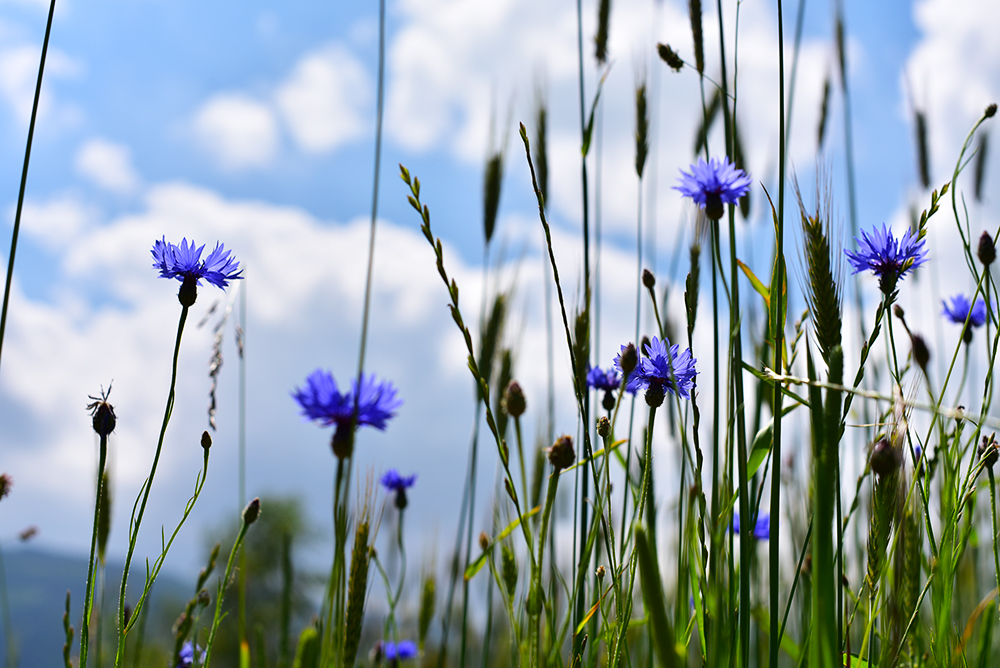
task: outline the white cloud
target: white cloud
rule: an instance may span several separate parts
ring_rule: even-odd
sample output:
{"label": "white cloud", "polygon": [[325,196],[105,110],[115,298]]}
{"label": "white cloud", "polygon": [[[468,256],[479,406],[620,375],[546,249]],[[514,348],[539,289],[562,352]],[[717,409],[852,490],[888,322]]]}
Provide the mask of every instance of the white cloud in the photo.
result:
{"label": "white cloud", "polygon": [[213,158],[225,169],[264,167],[275,155],[278,143],[277,125],[272,111],[265,105],[247,96],[236,93],[221,93],[210,98],[197,113],[193,123],[197,135]]}
{"label": "white cloud", "polygon": [[[36,240],[50,250],[62,249],[70,244],[91,224],[97,214],[91,207],[73,195],[63,194],[44,202],[29,200],[25,202],[22,214],[22,231]],[[8,218],[12,220],[14,216],[13,211]]]}
{"label": "white cloud", "polygon": [[75,160],[75,168],[78,173],[98,186],[109,191],[125,194],[134,190],[139,183],[139,178],[131,162],[131,153],[129,147],[101,138],[94,138],[84,143],[77,152]]}
{"label": "white cloud", "polygon": [[[23,45],[0,50],[0,95],[14,113],[19,121],[25,123],[29,121],[36,87],[40,54],[40,45]],[[47,56],[45,70],[45,81],[51,83],[52,79],[77,77],[83,70],[82,64],[59,51],[52,49]],[[39,102],[39,118],[52,112],[53,98],[50,85],[43,85]]]}
{"label": "white cloud", "polygon": [[276,101],[291,134],[298,146],[305,151],[316,153],[329,152],[361,135],[368,124],[372,87],[370,80],[362,64],[346,49],[338,45],[333,45],[302,57],[287,80],[279,86],[275,94]]}

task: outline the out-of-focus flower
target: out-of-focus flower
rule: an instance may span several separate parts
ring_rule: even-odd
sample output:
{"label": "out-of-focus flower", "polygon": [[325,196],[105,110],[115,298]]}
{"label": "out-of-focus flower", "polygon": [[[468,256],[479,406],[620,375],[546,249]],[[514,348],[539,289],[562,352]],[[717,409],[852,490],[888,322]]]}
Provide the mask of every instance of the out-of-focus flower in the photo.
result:
{"label": "out-of-focus flower", "polygon": [[383,653],[386,661],[390,663],[412,659],[418,657],[418,646],[412,641],[408,640],[404,640],[397,643],[386,641],[383,645]]}
{"label": "out-of-focus flower", "polygon": [[[751,533],[752,537],[757,540],[769,540],[770,528],[770,519],[769,514],[761,514],[758,518]],[[740,516],[735,512],[731,529],[734,534],[740,534]]]}
{"label": "out-of-focus flower", "polygon": [[977,299],[973,305],[964,294],[956,294],[948,300],[942,300],[943,309],[942,313],[947,319],[956,324],[964,325],[967,320],[972,327],[977,328],[985,324],[987,315],[986,304],[982,298]]}
{"label": "out-of-focus flower", "polygon": [[413,486],[417,477],[416,474],[408,476],[401,476],[396,469],[389,469],[382,477],[380,482],[387,490],[396,494],[395,502],[395,506],[401,510],[407,506],[407,499],[405,490]]}

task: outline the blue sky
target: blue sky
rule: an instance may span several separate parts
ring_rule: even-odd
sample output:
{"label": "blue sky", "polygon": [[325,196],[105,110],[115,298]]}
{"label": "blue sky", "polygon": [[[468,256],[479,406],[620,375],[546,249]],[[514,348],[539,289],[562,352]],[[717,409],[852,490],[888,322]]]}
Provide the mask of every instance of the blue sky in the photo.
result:
{"label": "blue sky", "polygon": [[[155,238],[223,241],[247,264],[250,494],[302,493],[317,525],[326,528],[333,467],[327,433],[301,422],[288,393],[319,365],[344,378],[355,369],[371,185],[378,9],[373,2],[310,3],[69,0],[57,7],[41,118],[36,133],[8,335],[0,373],[0,458],[16,485],[1,507],[0,536],[7,538],[29,524],[40,526],[39,544],[82,553],[87,549],[95,449],[83,405],[112,378],[119,419],[114,466],[120,503],[112,534],[112,555],[124,552],[127,502],[134,498],[148,465],[167,388],[169,353],[177,315],[176,286],[156,279],[147,254]],[[401,161],[419,176],[469,315],[477,313],[481,279],[481,169],[488,147],[509,143],[498,239],[522,262],[516,273],[516,319],[510,338],[522,346],[520,371],[532,405],[542,406],[539,234],[515,122],[530,120],[538,81],[543,80],[551,115],[552,219],[570,293],[579,281],[579,175],[574,2],[402,0],[389,3],[386,124],[369,369],[396,382],[406,404],[388,432],[361,435],[359,468],[419,473],[408,529],[430,549],[453,533],[472,411],[471,388],[459,339],[445,310],[446,296],[395,171]],[[926,206],[917,185],[909,93],[929,113],[933,183],[943,183],[967,129],[998,92],[1000,57],[982,26],[999,11],[985,0],[946,10],[942,0],[915,3],[846,2],[861,223],[905,222],[910,205]],[[602,358],[629,336],[633,300],[635,175],[631,170],[632,86],[641,71],[660,80],[661,125],[655,182],[659,271],[694,217],[670,186],[689,160],[697,110],[697,79],[690,70],[675,75],[651,58],[655,41],[666,41],[692,59],[686,3],[614,2],[610,51],[615,61],[605,92],[604,179],[606,306]],[[0,185],[0,210],[12,221],[31,93],[45,16],[45,2],[0,2]],[[180,395],[139,550],[155,550],[158,525],[174,523],[199,465],[211,335],[189,328],[182,354]],[[775,20],[772,5],[748,0],[740,7],[740,105],[751,172],[772,189],[777,153]],[[185,571],[199,562],[205,529],[235,516],[235,355],[229,342],[220,387],[219,428],[207,490],[167,567]],[[804,185],[812,183],[819,93],[834,57],[830,6],[809,3],[790,157]],[[847,220],[841,111],[837,96],[827,144],[837,220]],[[758,264],[765,262],[772,241],[758,191],[748,235]],[[596,8],[584,2],[588,96],[597,80],[589,45]],[[717,71],[717,19],[705,15],[709,72]],[[575,430],[571,403],[560,398],[560,430]],[[997,219],[987,204],[973,212],[978,225]],[[791,41],[796,3],[788,2],[784,34]],[[735,2],[722,3],[731,45]],[[943,276],[941,292],[968,288],[959,279]],[[223,294],[206,287],[196,311]],[[512,286],[516,272],[508,265],[499,284]],[[565,382],[567,361],[556,365]]]}

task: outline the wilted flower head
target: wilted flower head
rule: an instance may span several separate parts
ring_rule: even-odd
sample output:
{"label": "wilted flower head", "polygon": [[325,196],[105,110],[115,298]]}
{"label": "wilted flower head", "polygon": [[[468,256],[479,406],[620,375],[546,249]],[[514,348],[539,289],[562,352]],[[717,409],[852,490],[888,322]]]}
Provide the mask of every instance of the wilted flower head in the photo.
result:
{"label": "wilted flower head", "polygon": [[389,469],[382,477],[380,482],[388,491],[396,493],[395,506],[401,510],[407,506],[407,500],[405,490],[413,486],[417,477],[416,474],[408,476],[401,476],[396,469]]}
{"label": "wilted flower head", "polygon": [[[380,430],[384,430],[389,419],[393,418],[403,401],[397,397],[396,389],[390,381],[378,381],[374,375],[362,376],[360,386],[356,379],[352,384],[352,390],[342,393],[331,373],[318,368],[306,380],[306,386],[295,390],[292,395],[301,407],[303,416],[324,426],[337,425],[333,440],[335,451],[338,444],[349,443],[350,426],[370,425]],[[350,455],[350,450],[336,454],[342,458]]]}
{"label": "wilted flower head", "polygon": [[968,321],[973,328],[980,327],[985,324],[987,315],[986,304],[982,298],[977,299],[973,305],[964,294],[956,294],[948,300],[942,300],[943,309],[942,314],[953,323],[963,325]]}
{"label": "wilted flower head", "polygon": [[92,420],[92,425],[95,432],[101,436],[106,436],[114,431],[116,424],[116,416],[113,408],[107,401],[112,387],[109,385],[108,391],[104,392],[102,388],[99,396],[88,396],[93,401],[86,408],[91,412]]}
{"label": "wilted flower head", "polygon": [[878,226],[873,227],[870,234],[862,231],[862,239],[855,239],[859,246],[859,251],[844,250],[854,270],[854,274],[867,270],[872,271],[880,280],[880,290],[887,295],[894,290],[898,279],[902,278],[911,269],[918,267],[926,261],[926,250],[924,241],[913,236],[911,230],[907,229],[902,238],[897,240],[884,222],[880,230]]}
{"label": "wilted flower head", "polygon": [[680,354],[678,344],[671,345],[667,339],[661,340],[654,336],[645,348],[646,356],[641,359],[639,368],[635,376],[640,389],[645,389],[656,383],[664,389],[685,399],[689,399],[696,374],[695,361],[689,349]]}
{"label": "wilted flower head", "polygon": [[160,270],[160,278],[176,278],[181,281],[193,280],[199,287],[201,278],[222,289],[226,288],[230,280],[241,279],[238,261],[230,255],[231,251],[225,249],[224,245],[218,242],[214,250],[202,262],[201,255],[205,246],[196,247],[195,242],[189,243],[185,237],[179,246],[166,241],[165,236],[160,240],[156,241],[151,252],[154,259],[153,267]]}
{"label": "wilted flower head", "polygon": [[722,160],[711,158],[707,163],[702,157],[697,164],[691,165],[691,173],[681,171],[680,182],[674,189],[689,197],[713,220],[719,220],[724,212],[723,204],[734,204],[747,193],[752,182],[744,170],[736,168],[726,155]]}
{"label": "wilted flower head", "polygon": [[[769,540],[770,526],[770,519],[769,514],[760,514],[751,533],[752,537],[757,540]],[[738,513],[734,513],[734,516],[731,529],[734,534],[739,534],[740,530],[740,517]]]}

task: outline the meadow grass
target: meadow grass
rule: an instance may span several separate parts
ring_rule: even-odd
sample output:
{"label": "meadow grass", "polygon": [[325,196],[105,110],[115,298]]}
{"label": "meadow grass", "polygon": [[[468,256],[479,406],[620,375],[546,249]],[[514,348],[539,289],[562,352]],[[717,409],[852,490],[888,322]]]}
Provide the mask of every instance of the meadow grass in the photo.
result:
{"label": "meadow grass", "polygon": [[[63,662],[66,668],[111,665],[338,667],[361,665],[512,666],[989,666],[997,662],[1000,570],[994,465],[998,458],[993,372],[1000,341],[992,268],[999,231],[973,230],[958,178],[986,145],[980,126],[995,115],[997,105],[987,107],[960,148],[950,180],[928,194],[927,207],[906,231],[860,225],[856,202],[844,11],[837,3],[834,19],[843,110],[851,243],[832,214],[834,194],[821,175],[812,207],[785,173],[804,1],[798,5],[790,81],[785,81],[784,49],[774,46],[779,75],[778,182],[773,196],[747,175],[739,129],[739,43],[727,44],[722,22],[728,10],[718,0],[719,78],[706,76],[701,2],[689,1],[694,66],[666,43],[650,50],[654,66],[699,79],[701,117],[692,157],[659,155],[650,118],[658,89],[639,77],[634,92],[636,216],[635,332],[613,361],[599,359],[601,135],[606,118],[601,104],[613,3],[599,1],[594,55],[601,77],[588,97],[581,2],[577,1],[582,257],[577,303],[568,296],[547,213],[549,170],[545,103],[538,102],[533,131],[518,125],[542,231],[545,278],[547,398],[526,397],[517,379],[517,338],[508,330],[514,292],[488,291],[492,239],[497,230],[504,166],[521,152],[491,151],[483,168],[483,296],[472,326],[418,177],[401,164],[399,173],[449,300],[448,311],[461,336],[476,398],[456,536],[443,568],[425,563],[418,586],[408,586],[404,518],[414,480],[391,469],[378,479],[386,494],[379,503],[372,475],[354,469],[357,436],[365,426],[386,430],[401,406],[392,382],[365,373],[379,199],[384,84],[385,0],[379,2],[379,57],[372,207],[357,374],[346,389],[320,368],[292,393],[306,417],[334,430],[333,555],[320,602],[297,596],[290,529],[279,536],[281,587],[265,607],[280,609],[268,629],[250,624],[262,611],[248,609],[260,544],[250,532],[268,501],[247,503],[215,592],[208,588],[221,547],[216,545],[173,629],[170,647],[145,647],[148,598],[161,566],[205,485],[212,437],[203,435],[204,461],[181,519],[146,570],[140,597],[127,605],[127,577],[174,405],[179,347],[201,279],[223,289],[241,276],[238,262],[220,244],[202,260],[203,247],[156,240],[152,255],[162,277],[181,281],[171,380],[152,466],[132,509],[125,566],[115,611],[102,611],[109,505],[105,469],[107,438],[116,425],[108,387],[90,406],[100,443],[91,551],[82,615],[65,599]],[[963,332],[953,350],[933,351],[949,362],[942,380],[931,373],[929,344],[909,323],[897,299],[937,250],[926,246],[929,227],[953,225],[973,294],[953,297],[942,315]],[[676,285],[643,267],[652,245],[644,235],[643,193],[649,159],[678,167],[679,190],[697,212],[684,281]],[[739,257],[737,219],[748,217],[751,194],[773,224],[773,256],[755,268]],[[496,462],[498,476],[487,525],[476,513],[478,468]],[[2,341],[34,123],[32,112],[0,326]],[[678,477],[658,481],[652,463],[663,438],[680,452]],[[676,336],[667,317],[668,296],[683,286],[684,335]],[[572,383],[562,388],[554,380],[555,340],[564,339]],[[534,409],[548,441],[542,448],[524,440],[521,419]],[[782,446],[808,443],[805,475],[786,466]],[[235,638],[226,641],[226,597],[238,570]],[[921,186],[928,191],[926,121],[917,115]],[[555,425],[555,394],[571,396],[576,415],[569,424]],[[396,528],[384,542],[396,564],[390,568],[377,547],[383,519]],[[219,344],[232,304],[220,321],[210,375],[214,382],[222,362]],[[807,309],[790,324],[788,306],[793,289],[802,293]],[[9,666],[17,664],[7,600],[3,600]],[[786,227],[786,181],[796,190],[795,225]],[[557,522],[568,515],[573,544],[556,546]],[[817,144],[823,146],[831,83],[826,82]],[[115,625],[113,653],[102,654],[102,623]],[[972,356],[983,365],[981,389],[967,379]],[[386,596],[385,616],[369,613],[372,592]],[[698,316],[712,320],[712,338],[694,336]],[[863,284],[878,284],[878,302],[865,305]],[[777,0],[778,44],[784,43],[781,0]],[[975,189],[979,198],[983,166],[976,160]],[[803,267],[796,286],[787,265]],[[483,601],[470,584],[485,580]],[[587,171],[597,162],[594,194]],[[591,194],[597,203],[591,239]],[[246,495],[240,454],[240,497]]]}

